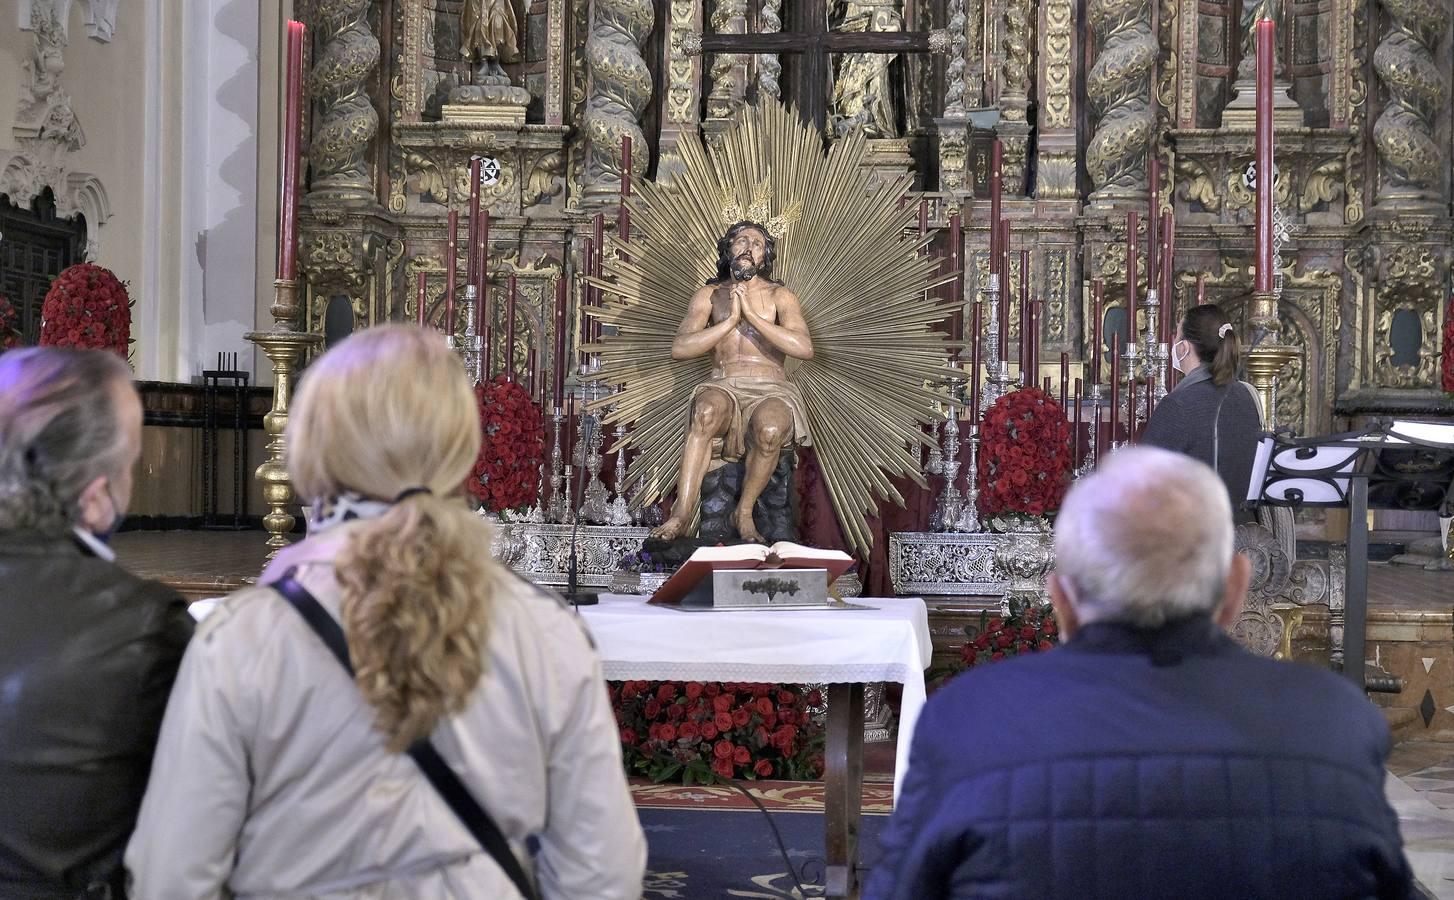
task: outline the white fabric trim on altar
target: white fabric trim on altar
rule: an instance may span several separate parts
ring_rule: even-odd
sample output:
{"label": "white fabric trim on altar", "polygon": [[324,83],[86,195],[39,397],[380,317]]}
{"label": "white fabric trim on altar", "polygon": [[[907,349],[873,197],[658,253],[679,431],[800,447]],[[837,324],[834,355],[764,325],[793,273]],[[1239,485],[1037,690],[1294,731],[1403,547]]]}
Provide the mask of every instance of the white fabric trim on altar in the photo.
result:
{"label": "white fabric trim on altar", "polygon": [[830,683],[891,681],[903,684],[895,770],[895,797],[907,768],[914,727],[926,699],[924,675],[932,650],[925,603],[919,598],[854,598],[872,609],[822,610],[747,610],[687,612],[647,604],[645,596],[602,594],[598,605],[579,608],[594,639],[606,678],[613,680],[692,680],[803,683]]}

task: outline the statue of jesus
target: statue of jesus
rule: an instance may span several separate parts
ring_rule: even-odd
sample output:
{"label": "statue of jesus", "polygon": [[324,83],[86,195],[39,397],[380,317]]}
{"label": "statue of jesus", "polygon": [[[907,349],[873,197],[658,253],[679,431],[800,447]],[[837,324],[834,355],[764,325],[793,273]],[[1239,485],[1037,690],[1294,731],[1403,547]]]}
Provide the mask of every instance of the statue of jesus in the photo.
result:
{"label": "statue of jesus", "polygon": [[812,359],[812,341],[795,292],[771,278],[776,245],[766,226],[748,220],[733,224],[718,242],[718,275],[695,293],[672,346],[673,359],[689,359],[713,353],[716,365],[711,379],[697,386],[693,395],[675,502],[669,519],[651,533],[653,537],[669,540],[680,536],[695,514],[703,479],[714,457],[744,461],[745,471],[733,521],[743,541],[763,541],[753,519],[754,505],[768,483],[784,449],[809,443],[805,406],[799,388],[786,380],[785,358]]}

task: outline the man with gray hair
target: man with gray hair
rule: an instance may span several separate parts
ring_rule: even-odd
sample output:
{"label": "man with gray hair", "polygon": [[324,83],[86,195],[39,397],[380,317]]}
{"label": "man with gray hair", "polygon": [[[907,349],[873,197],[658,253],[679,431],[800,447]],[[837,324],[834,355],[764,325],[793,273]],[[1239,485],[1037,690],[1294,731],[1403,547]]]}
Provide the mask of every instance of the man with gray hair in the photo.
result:
{"label": "man with gray hair", "polygon": [[1384,768],[1391,738],[1380,714],[1355,687],[1325,669],[1255,657],[1224,634],[1246,600],[1250,564],[1234,550],[1229,500],[1222,482],[1208,466],[1180,454],[1145,447],[1120,451],[1072,488],[1055,523],[1056,568],[1048,585],[1065,646],[971,670],[934,695],[919,719],[903,790],[863,896],[901,900],[978,897],[1403,897],[1412,890],[1395,816],[1383,796]]}
{"label": "man with gray hair", "polygon": [[105,542],[124,514],[141,448],[142,408],[125,362],[111,353],[36,347],[0,353],[0,799],[0,898],[124,897],[122,855],[138,814],[162,717],[193,624],[182,598],[163,586],[136,578],[117,567]]}

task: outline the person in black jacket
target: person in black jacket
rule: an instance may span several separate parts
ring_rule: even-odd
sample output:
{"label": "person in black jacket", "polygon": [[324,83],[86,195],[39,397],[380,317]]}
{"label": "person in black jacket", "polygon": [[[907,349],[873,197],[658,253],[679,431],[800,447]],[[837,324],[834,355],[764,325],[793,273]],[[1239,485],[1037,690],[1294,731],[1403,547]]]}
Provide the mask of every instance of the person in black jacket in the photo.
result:
{"label": "person in black jacket", "polygon": [[1262,418],[1255,389],[1237,378],[1242,359],[1236,331],[1220,307],[1210,303],[1191,307],[1181,323],[1170,351],[1173,363],[1185,376],[1154,409],[1140,443],[1182,452],[1214,468],[1225,483],[1235,522],[1254,521],[1254,517],[1245,507],[1257,445],[1262,432]]}
{"label": "person in black jacket", "polygon": [[133,469],[140,455],[142,410],[126,363],[107,352],[34,348],[0,354],[0,694],[0,896],[12,900],[65,900],[124,897],[122,855],[137,817],[167,699],[193,625],[183,598],[161,585],[137,578],[119,568],[105,542],[120,520],[131,493]]}
{"label": "person in black jacket", "polygon": [[951,898],[1402,898],[1413,890],[1396,817],[1384,796],[1385,765],[1392,741],[1383,717],[1358,688],[1324,668],[1255,656],[1223,633],[1245,601],[1250,575],[1248,558],[1233,552],[1233,528],[1223,486],[1209,467],[1166,450],[1138,446],[1114,453],[1071,489],[1055,523],[1055,560],[1049,589],[1065,645],[995,663],[961,674],[932,697],[919,718],[902,791],[863,895],[866,900],[947,900]]}

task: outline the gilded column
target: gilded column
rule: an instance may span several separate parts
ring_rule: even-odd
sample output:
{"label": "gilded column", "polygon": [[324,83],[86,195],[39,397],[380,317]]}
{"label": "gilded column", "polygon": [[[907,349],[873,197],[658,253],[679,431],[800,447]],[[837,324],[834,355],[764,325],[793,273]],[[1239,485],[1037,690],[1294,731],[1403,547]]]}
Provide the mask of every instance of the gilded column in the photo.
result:
{"label": "gilded column", "polygon": [[996,130],[1003,146],[1003,181],[1005,193],[1012,196],[1025,195],[1030,131],[1027,114],[1032,86],[1032,50],[1035,28],[1034,11],[1030,0],[1007,0],[1004,7],[1002,84],[999,102],[1001,118]]}
{"label": "gilded column", "polygon": [[319,49],[312,68],[312,92],[320,105],[320,120],[312,135],[309,151],[312,173],[309,199],[363,204],[376,203],[373,174],[365,153],[378,132],[378,116],[364,87],[380,61],[380,42],[370,31],[367,19],[369,0],[317,0],[313,10]]}
{"label": "gilded column", "polygon": [[589,145],[583,182],[583,200],[586,205],[599,205],[614,202],[619,195],[622,169],[622,138],[629,135],[639,152],[633,153],[633,174],[644,174],[649,156],[639,118],[651,96],[652,76],[641,52],[655,22],[652,0],[596,0],[592,7],[592,18],[586,53],[590,77],[589,95],[584,116],[584,127]]}
{"label": "gilded column", "polygon": [[[712,57],[710,71],[711,89],[707,99],[707,118],[722,120],[730,118],[744,101],[746,85],[746,60],[741,54],[717,54]],[[718,34],[745,34],[747,30],[746,16],[748,7],[747,0],[720,0],[714,6],[711,21],[712,32]]]}
{"label": "gilded column", "polygon": [[1040,199],[1074,200],[1078,197],[1076,181],[1077,143],[1073,110],[1074,57],[1076,48],[1073,24],[1074,12],[1072,0],[1045,0],[1040,5],[1040,37],[1038,98],[1040,111],[1038,124],[1036,197]]}
{"label": "gilded column", "polygon": [[702,5],[694,0],[671,0],[669,7],[668,37],[663,48],[667,84],[666,88],[664,118],[661,127],[658,179],[670,179],[681,167],[680,155],[677,149],[678,142],[699,131],[698,100],[700,93],[700,77],[701,56],[687,52],[685,45],[702,32]]}
{"label": "gilded column", "polygon": [[1098,120],[1086,151],[1087,170],[1093,185],[1092,202],[1100,204],[1146,199],[1146,153],[1155,118],[1150,104],[1152,75],[1159,47],[1150,25],[1150,0],[1090,0],[1089,18],[1097,48],[1096,59],[1086,78],[1086,95]]}
{"label": "gilded column", "polygon": [[1447,8],[1427,0],[1379,0],[1389,17],[1389,28],[1375,50],[1372,65],[1389,93],[1388,103],[1373,126],[1373,136],[1380,163],[1380,183],[1375,202],[1378,207],[1400,207],[1436,201],[1442,153],[1434,140],[1435,116],[1447,97],[1447,87],[1434,57],[1440,35],[1449,15]]}
{"label": "gilded column", "polygon": [[[759,93],[781,100],[781,91],[779,82],[782,66],[777,54],[762,54],[757,56],[757,78]],[[758,19],[760,33],[775,33],[783,30],[780,15],[782,0],[763,0]]]}

